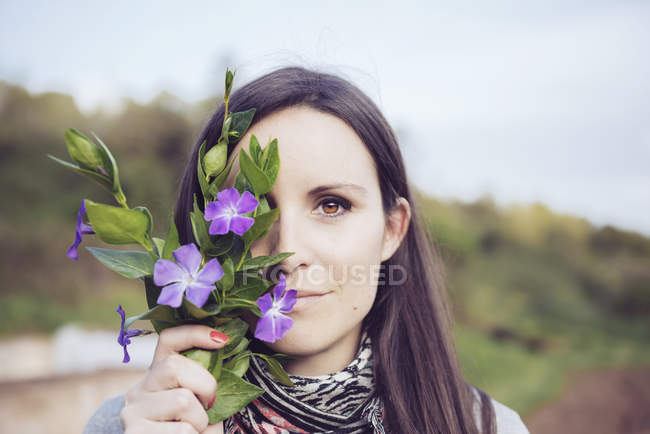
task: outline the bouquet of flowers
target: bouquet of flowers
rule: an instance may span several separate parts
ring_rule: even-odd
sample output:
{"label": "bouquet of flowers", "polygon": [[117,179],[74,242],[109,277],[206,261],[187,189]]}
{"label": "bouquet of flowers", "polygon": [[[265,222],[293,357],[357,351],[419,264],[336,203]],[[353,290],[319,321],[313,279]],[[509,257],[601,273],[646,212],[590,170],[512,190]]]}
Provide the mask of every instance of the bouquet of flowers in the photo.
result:
{"label": "bouquet of flowers", "polygon": [[218,385],[213,406],[207,410],[211,424],[224,420],[262,394],[263,390],[242,379],[249,366],[249,358],[254,354],[265,360],[270,371],[279,382],[290,386],[294,385],[278,360],[289,356],[282,354],[266,355],[249,350],[248,324],[239,317],[246,312],[253,312],[258,318],[253,337],[270,343],[281,338],[294,324],[288,315],[296,301],[296,289],[287,289],[284,275],[280,275],[277,283],[264,279],[262,269],[278,263],[294,253],[253,257],[249,251],[252,243],[264,237],[279,214],[279,208],[271,209],[265,196],[273,188],[280,166],[277,139],[272,140],[262,149],[255,135],[251,136],[248,154],[243,149],[239,154],[240,168],[233,188],[221,189],[230,172],[234,158],[227,164],[227,147],[239,141],[250,125],[256,110],[228,113],[228,106],[234,75],[230,70],[226,70],[224,99],[225,113],[219,141],[206,152],[206,142],[202,143],[198,154],[197,175],[203,198],[203,208],[199,207],[196,195],[189,218],[196,243],[180,245],[177,228],[172,217],[165,240],[152,236],[153,218],[148,209],[142,206],[130,208],[121,186],[116,161],[106,145],[93,133],[96,143],[73,128],[64,132],[71,163],[49,155],[51,159],[99,184],[113,194],[118,207],[83,199],[78,213],[74,241],[67,253],[68,258],[78,259],[77,249],[84,235],[95,234],[105,243],[117,245],[138,244],[145,250],[118,250],[86,247],[102,264],[126,278],[143,280],[149,310],[127,319],[121,304],[117,310],[122,319],[118,342],[123,348],[125,363],[130,361],[127,347],[133,337],[148,334],[153,331],[129,328],[137,320],[148,320],[157,333],[166,328],[186,324],[205,324],[225,333],[229,338],[226,346],[215,351],[194,348],[182,353],[203,365],[217,379]]}

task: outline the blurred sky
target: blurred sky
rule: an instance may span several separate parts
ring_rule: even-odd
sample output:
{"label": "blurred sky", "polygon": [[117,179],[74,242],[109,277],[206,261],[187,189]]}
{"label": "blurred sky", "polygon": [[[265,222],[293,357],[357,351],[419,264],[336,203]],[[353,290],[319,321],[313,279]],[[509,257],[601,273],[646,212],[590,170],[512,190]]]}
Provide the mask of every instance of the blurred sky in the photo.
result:
{"label": "blurred sky", "polygon": [[400,135],[412,182],[433,195],[471,200],[490,192],[498,204],[544,202],[554,210],[584,216],[599,225],[608,223],[650,234],[650,1],[459,1],[442,3],[433,1],[229,1],[29,1],[3,0],[0,4],[0,79],[25,86],[32,92],[56,90],[72,94],[85,112],[101,104],[116,108],[125,94],[145,103],[162,90],[168,90],[191,102],[220,92],[226,63],[236,70],[239,84],[280,65],[299,64],[337,73],[355,82],[377,102]]}

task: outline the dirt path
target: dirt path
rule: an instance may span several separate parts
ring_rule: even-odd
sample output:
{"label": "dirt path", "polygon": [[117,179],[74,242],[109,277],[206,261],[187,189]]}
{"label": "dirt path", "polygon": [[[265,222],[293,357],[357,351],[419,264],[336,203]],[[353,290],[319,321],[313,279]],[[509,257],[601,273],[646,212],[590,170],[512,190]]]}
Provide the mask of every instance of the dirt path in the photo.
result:
{"label": "dirt path", "polygon": [[120,371],[102,371],[89,374],[58,376],[44,379],[4,382],[0,383],[0,433],[40,434],[46,432],[50,434],[60,434],[81,433],[86,422],[105,399],[124,392],[143,377],[144,371],[118,370]]}
{"label": "dirt path", "polygon": [[583,434],[615,433],[624,434],[650,434],[650,367],[611,369],[593,371],[576,375],[567,389],[561,397],[538,410],[524,420],[532,434],[555,434],[560,433]]}

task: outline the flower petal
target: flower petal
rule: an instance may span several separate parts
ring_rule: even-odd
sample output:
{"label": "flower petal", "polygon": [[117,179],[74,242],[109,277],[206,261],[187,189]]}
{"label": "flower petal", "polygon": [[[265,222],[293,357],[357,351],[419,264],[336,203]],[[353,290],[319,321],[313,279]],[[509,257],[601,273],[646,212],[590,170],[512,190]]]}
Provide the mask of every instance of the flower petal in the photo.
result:
{"label": "flower petal", "polygon": [[176,308],[180,306],[182,302],[183,294],[186,288],[185,283],[174,283],[163,288],[160,295],[157,300],[157,304],[164,304]]}
{"label": "flower petal", "polygon": [[158,286],[164,286],[174,282],[178,282],[182,281],[185,275],[185,271],[180,266],[174,262],[166,259],[159,259],[154,266],[153,281]]}
{"label": "flower petal", "polygon": [[285,275],[281,273],[279,276],[279,281],[275,286],[273,291],[275,300],[278,301],[282,296],[286,287],[286,280]]}
{"label": "flower petal", "polygon": [[75,231],[75,238],[72,245],[69,248],[65,256],[78,261],[78,254],[77,249],[82,240],[82,234],[95,234],[91,226],[83,223],[83,216],[86,212],[85,204],[85,200],[82,199],[80,208],[77,215],[77,219]]}
{"label": "flower petal", "polygon": [[194,243],[190,243],[181,246],[177,249],[172,252],[173,255],[176,260],[176,262],[186,269],[190,273],[192,277],[195,277],[199,269],[202,260],[202,256],[197,247]]}
{"label": "flower petal", "polygon": [[217,195],[218,201],[222,203],[226,206],[234,207],[240,198],[239,191],[234,187],[233,187],[220,191]]}
{"label": "flower petal", "polygon": [[217,259],[213,258],[205,264],[194,281],[198,284],[207,285],[207,286],[212,285],[222,277],[224,273],[222,268]]}
{"label": "flower petal", "polygon": [[290,317],[278,313],[275,317],[276,329],[275,334],[276,332],[276,339],[281,339],[289,330],[292,327],[294,320]]}
{"label": "flower petal", "polygon": [[78,247],[82,240],[82,237],[79,231],[75,231],[75,238],[72,245],[69,248],[66,254],[67,257],[76,260],[78,260],[78,253],[77,251]]}
{"label": "flower petal", "polygon": [[242,194],[236,207],[237,213],[241,215],[251,212],[255,210],[259,203],[257,199],[255,199],[254,195],[248,191],[244,191]]}
{"label": "flower petal", "polygon": [[125,312],[120,304],[119,306],[118,304],[118,308],[116,311],[121,317],[121,330],[124,330],[125,318]]}
{"label": "flower petal", "polygon": [[187,299],[198,307],[202,307],[207,300],[211,292],[214,288],[214,286],[207,286],[194,283],[186,288],[185,295]]}
{"label": "flower petal", "polygon": [[230,229],[236,234],[241,236],[252,226],[255,220],[251,217],[233,216],[230,225]]}
{"label": "flower petal", "polygon": [[272,307],[273,304],[270,293],[266,293],[260,297],[256,302],[257,306],[260,308],[262,315],[265,315]]}
{"label": "flower petal", "polygon": [[212,201],[206,205],[205,210],[204,217],[206,221],[212,220],[224,214],[225,206],[223,202],[217,201]]}
{"label": "flower petal", "polygon": [[220,235],[225,234],[229,232],[230,228],[231,217],[220,217],[213,219],[211,224],[209,228],[209,234],[214,235]]}
{"label": "flower petal", "polygon": [[130,361],[130,357],[127,351],[127,346],[125,345],[127,344],[123,345],[123,349],[124,355],[122,363],[127,363]]}
{"label": "flower petal", "polygon": [[282,298],[278,301],[276,301],[276,305],[278,306],[278,310],[285,313],[289,313],[293,308],[297,300],[297,290],[293,289],[288,289],[285,293]]}
{"label": "flower petal", "polygon": [[259,339],[268,342],[273,342],[280,338],[290,329],[293,324],[293,319],[281,314],[267,314],[258,320],[254,336]]}

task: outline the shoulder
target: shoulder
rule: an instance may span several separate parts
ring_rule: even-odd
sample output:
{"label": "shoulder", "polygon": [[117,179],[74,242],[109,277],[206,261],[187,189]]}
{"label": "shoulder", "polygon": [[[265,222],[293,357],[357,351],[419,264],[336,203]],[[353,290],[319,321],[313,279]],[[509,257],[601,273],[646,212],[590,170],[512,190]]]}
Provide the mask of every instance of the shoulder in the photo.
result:
{"label": "shoulder", "polygon": [[[509,407],[492,398],[490,398],[491,403],[494,410],[494,416],[496,424],[496,430],[497,434],[530,434],[518,413]],[[481,414],[480,405],[481,401],[479,393],[477,389],[473,387],[472,388],[475,397],[474,406],[474,414],[478,426],[481,427]]]}
{"label": "shoulder", "polygon": [[120,421],[120,413],[124,405],[124,395],[122,394],[105,400],[102,404],[91,417],[84,428],[83,434],[122,434],[123,430]]}

